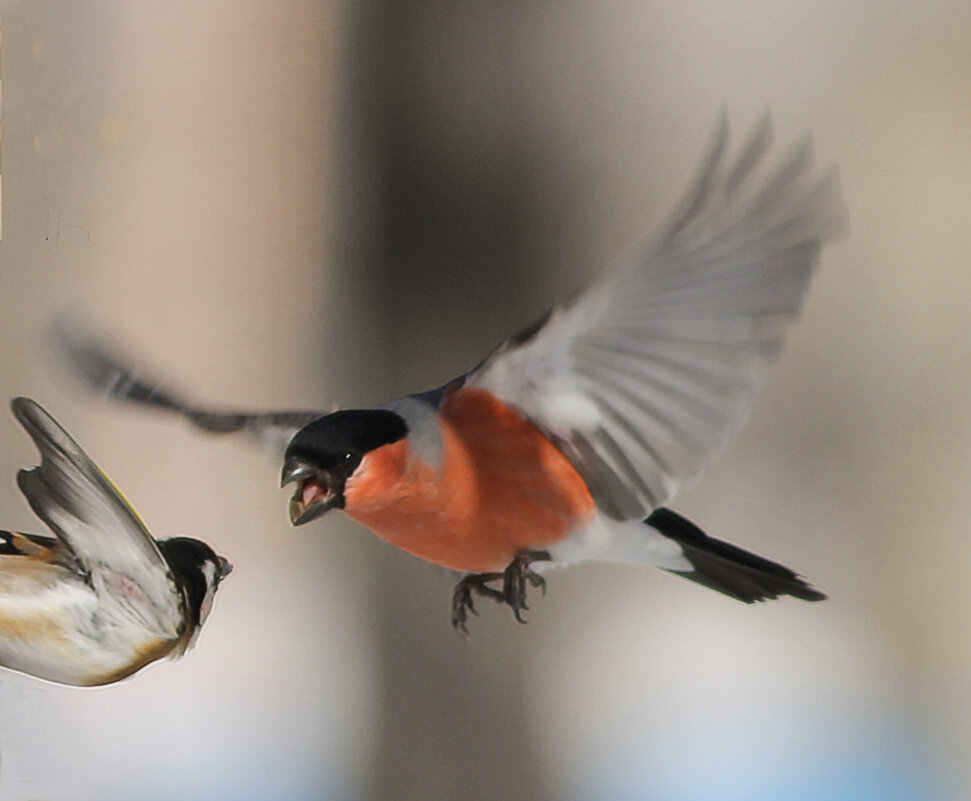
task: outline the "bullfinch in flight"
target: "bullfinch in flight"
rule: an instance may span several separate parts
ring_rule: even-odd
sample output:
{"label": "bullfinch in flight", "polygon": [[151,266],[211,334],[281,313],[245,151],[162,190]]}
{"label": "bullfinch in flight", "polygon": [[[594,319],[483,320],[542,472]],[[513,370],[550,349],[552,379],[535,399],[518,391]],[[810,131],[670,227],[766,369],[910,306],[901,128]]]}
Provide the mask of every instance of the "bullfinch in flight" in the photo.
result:
{"label": "bullfinch in flight", "polygon": [[768,159],[771,135],[767,117],[733,159],[728,159],[729,131],[723,116],[696,181],[675,214],[647,246],[603,274],[582,293],[506,341],[470,371],[430,391],[407,395],[375,408],[322,412],[238,413],[201,409],[125,364],[93,334],[76,324],[60,324],[60,343],[81,375],[106,395],[169,410],[208,432],[246,431],[277,447],[282,457],[282,483],[296,485],[288,508],[293,525],[303,525],[337,508],[397,548],[465,575],[454,592],[452,620],[464,632],[475,594],[507,604],[521,621],[528,587],[545,587],[539,569],[590,560],[650,563],[747,603],[788,595],[811,602],[826,597],[786,567],[709,536],[666,506],[681,486],[695,479],[747,417],[774,356],[782,349],[788,325],[798,316],[824,240],[842,231],[844,216],[836,171],[816,172],[808,140],[775,164]]}

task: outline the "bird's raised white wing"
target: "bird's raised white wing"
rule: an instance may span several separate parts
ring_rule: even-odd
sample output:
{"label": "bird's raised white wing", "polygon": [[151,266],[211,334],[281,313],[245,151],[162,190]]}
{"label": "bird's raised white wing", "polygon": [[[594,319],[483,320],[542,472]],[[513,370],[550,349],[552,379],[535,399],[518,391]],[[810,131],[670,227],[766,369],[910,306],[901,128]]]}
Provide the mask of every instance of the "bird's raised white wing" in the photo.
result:
{"label": "bird's raised white wing", "polygon": [[41,455],[41,466],[18,472],[18,484],[34,511],[66,545],[98,595],[118,603],[147,629],[167,639],[179,636],[184,628],[184,598],[169,567],[143,523],[112,483],[50,415],[35,402],[27,398],[16,398],[11,405],[14,414],[38,447]]}
{"label": "bird's raised white wing", "polygon": [[554,310],[543,323],[509,340],[466,377],[466,386],[485,388],[522,412],[558,444],[587,482],[600,508],[614,519],[640,519],[669,500],[679,487],[702,471],[746,417],[762,385],[769,361],[783,346],[787,326],[798,314],[824,239],[841,232],[845,221],[835,169],[817,174],[808,139],[775,166],[765,164],[772,135],[767,117],[732,164],[727,162],[728,126],[722,117],[711,152],[681,210],[643,253],[608,272],[572,302]]}

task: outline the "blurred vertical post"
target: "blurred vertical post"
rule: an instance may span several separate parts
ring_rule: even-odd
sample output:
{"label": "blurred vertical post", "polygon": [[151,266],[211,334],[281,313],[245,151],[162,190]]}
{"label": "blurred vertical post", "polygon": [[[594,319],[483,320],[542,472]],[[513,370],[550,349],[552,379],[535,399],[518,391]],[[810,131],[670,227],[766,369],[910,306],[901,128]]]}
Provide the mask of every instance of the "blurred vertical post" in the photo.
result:
{"label": "blurred vertical post", "polygon": [[[351,23],[352,83],[356,112],[377,178],[372,199],[373,295],[383,341],[383,396],[433,387],[473,366],[502,338],[537,317],[551,300],[540,274],[552,268],[543,236],[564,226],[562,204],[536,190],[549,167],[563,181],[567,170],[540,119],[543,107],[532,103],[530,50],[522,48],[523,9],[518,3],[435,5],[409,1],[356,3]],[[536,758],[526,715],[525,680],[536,627],[520,629],[509,617],[493,609],[473,622],[471,643],[462,643],[448,623],[452,578],[380,545],[373,550],[378,571],[382,686],[371,798],[431,801],[544,798],[551,795]]]}

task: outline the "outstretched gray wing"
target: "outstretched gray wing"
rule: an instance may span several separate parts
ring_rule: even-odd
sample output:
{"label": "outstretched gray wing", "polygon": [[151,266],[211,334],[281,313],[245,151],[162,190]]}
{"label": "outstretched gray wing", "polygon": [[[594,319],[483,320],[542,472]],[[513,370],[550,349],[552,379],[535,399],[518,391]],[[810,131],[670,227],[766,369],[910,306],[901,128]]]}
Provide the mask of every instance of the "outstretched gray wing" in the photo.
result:
{"label": "outstretched gray wing", "polygon": [[697,182],[678,213],[648,249],[605,274],[571,303],[555,310],[544,322],[509,340],[466,377],[466,386],[485,388],[524,413],[559,445],[587,482],[602,510],[616,519],[640,519],[669,500],[679,487],[702,471],[746,417],[761,387],[769,361],[782,348],[788,324],[798,315],[824,239],[841,232],[846,222],[835,170],[816,173],[808,140],[775,166],[766,163],[772,134],[767,117],[733,163],[726,158],[730,136],[724,116]]}
{"label": "outstretched gray wing", "polygon": [[166,562],[142,521],[116,488],[79,446],[44,409],[31,399],[21,397],[12,400],[11,409],[41,452],[41,464],[37,467],[20,471],[17,476],[18,484],[34,511],[67,546],[99,596],[109,595],[124,606],[148,628],[167,638],[179,637],[183,626],[183,596]]}
{"label": "outstretched gray wing", "polygon": [[50,327],[55,343],[75,373],[88,385],[105,396],[178,414],[196,428],[214,434],[247,433],[281,457],[293,436],[303,427],[327,413],[318,411],[285,411],[264,413],[203,409],[187,401],[164,382],[127,363],[126,359],[114,353],[110,346],[76,319],[61,317]]}

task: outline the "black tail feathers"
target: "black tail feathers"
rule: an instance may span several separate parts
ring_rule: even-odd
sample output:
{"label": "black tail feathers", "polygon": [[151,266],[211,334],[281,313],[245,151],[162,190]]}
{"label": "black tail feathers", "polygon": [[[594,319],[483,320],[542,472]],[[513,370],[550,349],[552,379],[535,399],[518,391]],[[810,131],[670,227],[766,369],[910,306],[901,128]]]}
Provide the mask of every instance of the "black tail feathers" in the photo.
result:
{"label": "black tail feathers", "polygon": [[693,567],[692,571],[670,571],[679,575],[746,603],[751,603],[788,595],[807,601],[825,600],[827,596],[814,588],[788,568],[728,543],[709,537],[692,522],[669,509],[660,507],[644,521],[663,535],[677,542],[681,547],[686,558]]}

